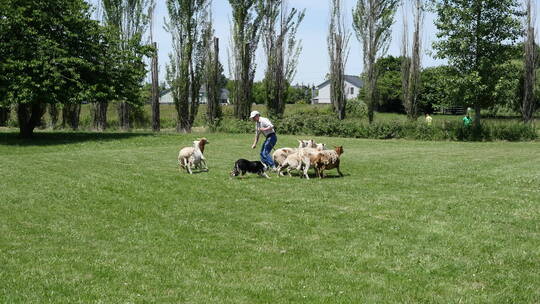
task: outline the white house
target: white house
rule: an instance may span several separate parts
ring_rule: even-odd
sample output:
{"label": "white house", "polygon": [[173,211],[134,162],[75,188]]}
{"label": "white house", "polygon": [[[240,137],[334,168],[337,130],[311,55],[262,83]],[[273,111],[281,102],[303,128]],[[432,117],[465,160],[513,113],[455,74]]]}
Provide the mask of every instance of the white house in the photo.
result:
{"label": "white house", "polygon": [[[162,104],[173,104],[174,102],[171,89],[167,89],[160,94],[160,99],[159,103]],[[229,92],[227,89],[223,88],[221,89],[220,98],[220,104],[229,104]],[[200,92],[200,103],[202,104],[206,104],[208,100],[205,88],[202,86]]]}
{"label": "white house", "polygon": [[[345,91],[346,95],[346,99],[353,99],[358,97],[361,88],[363,88],[363,81],[358,76],[348,75],[344,75]],[[313,100],[313,104],[331,104],[330,91],[330,80],[326,80],[326,81],[317,86],[318,94]]]}

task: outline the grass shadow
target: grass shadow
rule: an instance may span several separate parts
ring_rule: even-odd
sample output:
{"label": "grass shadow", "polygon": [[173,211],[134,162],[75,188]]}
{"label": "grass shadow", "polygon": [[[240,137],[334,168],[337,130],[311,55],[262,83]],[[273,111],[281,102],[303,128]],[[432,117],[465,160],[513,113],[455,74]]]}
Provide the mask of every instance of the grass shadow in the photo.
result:
{"label": "grass shadow", "polygon": [[[345,178],[343,177],[352,176],[349,174],[343,173],[343,176],[340,176],[340,175],[336,173],[334,174],[330,173],[329,175],[325,175],[324,179]],[[287,175],[279,177],[280,178],[291,178],[289,177],[296,178],[302,178],[303,180],[303,174],[293,173],[292,174],[291,176]],[[319,179],[315,173],[308,173],[309,178],[312,179]]]}
{"label": "grass shadow", "polygon": [[71,144],[75,144],[83,142],[111,141],[148,136],[154,136],[154,133],[109,133],[87,132],[36,132],[32,138],[21,138],[18,133],[12,132],[5,132],[7,133],[0,132],[0,145],[23,146],[50,146]]}

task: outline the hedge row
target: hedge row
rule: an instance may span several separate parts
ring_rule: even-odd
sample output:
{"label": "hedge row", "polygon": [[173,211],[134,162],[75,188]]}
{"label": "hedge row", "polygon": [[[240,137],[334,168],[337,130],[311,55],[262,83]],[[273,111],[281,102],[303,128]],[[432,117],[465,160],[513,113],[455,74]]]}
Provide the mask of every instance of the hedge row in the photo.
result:
{"label": "hedge row", "polygon": [[[281,134],[339,137],[379,139],[403,139],[428,140],[475,141],[491,141],[495,140],[518,141],[528,141],[538,139],[538,134],[534,125],[516,122],[510,123],[497,123],[493,122],[485,123],[479,128],[466,127],[458,121],[448,121],[435,125],[430,126],[422,122],[383,121],[370,124],[356,120],[348,120],[340,121],[332,115],[306,115],[302,113],[273,121],[277,132]],[[212,131],[228,133],[250,133],[254,132],[253,122],[225,119]]]}

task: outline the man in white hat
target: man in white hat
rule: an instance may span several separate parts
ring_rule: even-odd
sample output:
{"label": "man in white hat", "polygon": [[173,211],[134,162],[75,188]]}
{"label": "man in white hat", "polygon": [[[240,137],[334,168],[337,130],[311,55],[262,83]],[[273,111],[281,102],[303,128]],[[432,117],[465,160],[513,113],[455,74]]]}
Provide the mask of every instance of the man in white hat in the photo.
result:
{"label": "man in white hat", "polygon": [[276,168],[270,153],[275,145],[277,141],[277,137],[273,125],[269,119],[260,116],[260,113],[257,111],[252,111],[250,114],[250,119],[256,122],[256,133],[254,142],[251,149],[255,149],[259,139],[261,133],[267,138],[263,144],[260,155],[262,162],[271,168]]}

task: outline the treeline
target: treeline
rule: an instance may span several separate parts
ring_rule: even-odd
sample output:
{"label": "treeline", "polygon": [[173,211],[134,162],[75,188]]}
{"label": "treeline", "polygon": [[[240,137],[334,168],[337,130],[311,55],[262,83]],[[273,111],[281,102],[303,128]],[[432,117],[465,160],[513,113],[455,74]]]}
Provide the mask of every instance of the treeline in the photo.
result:
{"label": "treeline", "polygon": [[[412,122],[435,106],[459,105],[475,110],[475,127],[480,127],[482,110],[509,109],[519,112],[524,122],[530,122],[539,105],[540,87],[538,83],[539,53],[536,43],[532,0],[467,1],[449,0],[355,0],[350,23],[341,0],[328,0],[330,11],[328,23],[327,44],[332,103],[336,118],[343,120],[348,115],[344,89],[344,72],[349,56],[362,56],[364,63],[362,101],[366,104],[368,121],[373,123],[375,110],[404,111]],[[6,124],[11,108],[15,109],[21,136],[30,137],[48,109],[51,119],[51,128],[60,125],[77,129],[81,103],[91,103],[93,127],[99,131],[107,128],[107,110],[111,103],[117,107],[119,125],[124,131],[132,128],[133,122],[141,113],[141,105],[149,99],[143,87],[143,80],[148,71],[145,61],[152,57],[153,130],[159,131],[159,108],[156,104],[158,89],[156,47],[151,41],[154,0],[99,0],[98,9],[92,8],[83,0],[45,0],[27,1],[5,0],[0,2],[0,125]],[[221,114],[219,103],[220,89],[227,84],[236,119],[246,120],[253,103],[265,103],[273,118],[283,117],[287,103],[310,102],[314,88],[292,86],[302,46],[297,34],[306,12],[289,6],[292,2],[285,0],[228,0],[232,10],[229,57],[230,81],[223,81],[223,67],[219,61],[219,39],[214,36],[211,0],[167,0],[167,28],[173,45],[168,62],[166,83],[171,89],[177,116],[176,131],[190,132],[199,109],[201,90],[208,94],[207,120],[210,126],[219,123]],[[422,68],[422,42],[424,13],[429,9],[436,14],[437,41],[432,44],[434,57],[448,61],[447,67]],[[403,10],[402,52],[400,57],[386,57],[398,8]],[[260,45],[264,49],[266,68],[263,82],[255,82],[255,55]],[[349,43],[354,35],[361,45],[362,54],[350,54]]]}
{"label": "treeline", "polygon": [[36,126],[41,124],[44,113],[48,110],[51,118],[50,123],[53,128],[58,126],[60,115],[62,119],[61,126],[78,129],[81,103],[92,103],[93,125],[98,130],[106,129],[106,115],[109,102],[114,101],[118,106],[119,120],[123,129],[129,129],[138,106],[144,103],[141,92],[142,82],[147,73],[144,58],[152,55],[156,51],[143,41],[148,23],[148,14],[142,13],[150,8],[151,3],[147,1],[122,1],[103,0],[101,4],[103,12],[101,21],[93,20],[91,7],[84,0],[43,0],[27,1],[5,0],[0,3],[0,89],[1,123],[5,124],[11,108],[15,108],[21,136],[31,137]]}

